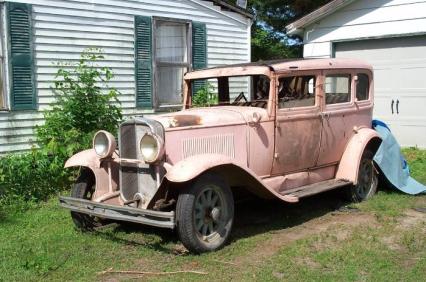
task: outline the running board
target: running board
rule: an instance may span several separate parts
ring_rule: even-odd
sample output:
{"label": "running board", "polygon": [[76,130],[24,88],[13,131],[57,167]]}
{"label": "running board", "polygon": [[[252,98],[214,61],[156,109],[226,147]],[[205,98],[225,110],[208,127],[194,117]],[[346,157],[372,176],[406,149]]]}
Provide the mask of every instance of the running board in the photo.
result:
{"label": "running board", "polygon": [[352,182],[344,179],[330,179],[332,180],[328,180],[292,189],[283,191],[280,194],[283,196],[292,197],[297,198],[297,199],[314,195],[323,192],[331,190],[352,184]]}

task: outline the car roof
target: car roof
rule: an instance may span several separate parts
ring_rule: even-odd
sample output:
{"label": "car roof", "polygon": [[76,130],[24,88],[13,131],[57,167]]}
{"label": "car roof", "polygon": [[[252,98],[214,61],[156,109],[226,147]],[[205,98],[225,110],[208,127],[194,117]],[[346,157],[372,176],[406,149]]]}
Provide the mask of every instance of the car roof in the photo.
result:
{"label": "car roof", "polygon": [[331,69],[365,69],[372,70],[372,66],[362,60],[354,59],[333,58],[319,59],[302,59],[299,58],[295,59],[286,59],[254,62],[221,66],[193,71],[194,72],[189,72],[185,75],[185,79],[199,79],[212,77],[235,76],[242,75],[240,76],[261,74],[268,75],[274,72],[280,72],[300,70]]}

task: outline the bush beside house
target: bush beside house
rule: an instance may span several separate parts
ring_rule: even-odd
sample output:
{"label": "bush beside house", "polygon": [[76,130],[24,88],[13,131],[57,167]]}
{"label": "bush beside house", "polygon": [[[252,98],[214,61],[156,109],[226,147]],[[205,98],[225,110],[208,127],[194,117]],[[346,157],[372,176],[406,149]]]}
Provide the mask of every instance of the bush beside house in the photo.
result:
{"label": "bush beside house", "polygon": [[[56,96],[56,102],[50,110],[44,112],[45,124],[36,128],[38,148],[33,148],[30,152],[6,155],[0,158],[0,201],[4,204],[43,200],[53,193],[63,189],[68,186],[73,178],[73,173],[63,169],[64,162],[71,156],[81,150],[89,148],[94,133],[101,128],[115,133],[122,118],[121,110],[117,97],[119,93],[115,88],[108,87],[108,82],[114,77],[111,69],[107,67],[98,67],[95,62],[104,58],[100,49],[87,49],[81,55],[79,62],[75,65],[60,63],[53,89]],[[108,89],[106,93],[101,89]]]}

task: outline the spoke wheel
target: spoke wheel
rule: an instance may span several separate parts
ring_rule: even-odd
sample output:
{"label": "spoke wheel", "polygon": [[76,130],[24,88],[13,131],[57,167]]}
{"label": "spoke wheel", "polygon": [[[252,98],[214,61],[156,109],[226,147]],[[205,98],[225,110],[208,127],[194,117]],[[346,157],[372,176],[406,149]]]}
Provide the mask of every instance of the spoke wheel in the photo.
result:
{"label": "spoke wheel", "polygon": [[351,186],[350,193],[350,197],[352,201],[356,202],[360,202],[369,198],[373,196],[377,192],[378,178],[377,172],[374,166],[373,160],[374,154],[373,152],[367,149],[363,154],[362,158],[360,162],[358,174],[358,183],[352,187]]}
{"label": "spoke wheel", "polygon": [[223,194],[220,190],[220,187],[213,185],[209,185],[199,194],[195,201],[195,206],[193,218],[198,237],[205,242],[212,242],[221,238],[219,232],[226,223],[226,219],[228,218],[228,214],[225,200]]}
{"label": "spoke wheel", "polygon": [[232,226],[234,211],[234,206],[232,194],[227,184],[219,176],[211,174],[205,174],[195,181],[180,194],[177,203],[177,227],[179,236],[183,244],[192,252],[199,253],[216,250],[224,246],[230,234]]}

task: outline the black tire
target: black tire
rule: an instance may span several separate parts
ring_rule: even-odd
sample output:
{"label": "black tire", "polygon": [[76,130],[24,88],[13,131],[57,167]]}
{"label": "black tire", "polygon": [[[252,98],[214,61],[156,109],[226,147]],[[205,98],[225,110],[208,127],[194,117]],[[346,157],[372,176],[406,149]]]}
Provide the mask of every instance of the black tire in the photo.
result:
{"label": "black tire", "polygon": [[[92,172],[87,169],[83,169],[80,174],[73,187],[71,193],[71,197],[76,198],[82,199],[91,200],[93,193],[94,193],[96,180]],[[74,223],[77,228],[83,231],[91,231],[95,228],[99,227],[103,225],[102,221],[99,218],[85,214],[71,211],[71,216]]]}
{"label": "black tire", "polygon": [[184,246],[190,251],[194,253],[203,253],[217,250],[223,247],[229,238],[232,229],[234,214],[234,202],[231,190],[227,183],[219,176],[214,174],[204,174],[194,181],[179,194],[176,209],[177,229],[179,237]]}
{"label": "black tire", "polygon": [[378,174],[373,162],[374,154],[370,149],[366,149],[363,154],[361,158],[360,164],[358,170],[358,181],[357,185],[352,185],[348,191],[348,196],[351,201],[356,202],[360,202],[366,200],[370,198],[377,192],[378,180]]}

